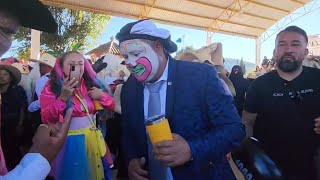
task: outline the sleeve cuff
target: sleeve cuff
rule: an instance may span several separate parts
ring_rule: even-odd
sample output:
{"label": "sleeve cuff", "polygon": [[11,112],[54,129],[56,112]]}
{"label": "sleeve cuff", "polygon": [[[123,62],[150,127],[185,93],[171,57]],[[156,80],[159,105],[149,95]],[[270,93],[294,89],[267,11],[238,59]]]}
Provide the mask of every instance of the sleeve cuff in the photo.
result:
{"label": "sleeve cuff", "polygon": [[34,112],[40,109],[40,104],[39,100],[35,100],[37,101],[34,101],[29,105],[28,110],[30,112]]}
{"label": "sleeve cuff", "polygon": [[28,179],[45,179],[49,173],[51,169],[51,167],[49,163],[41,154],[37,153],[29,153],[25,155],[21,161],[20,164],[26,173],[24,175],[25,177],[23,178]]}
{"label": "sleeve cuff", "polygon": [[[45,174],[47,175],[50,171],[51,169],[51,167],[47,159],[43,157],[40,153],[27,153],[23,158],[20,163],[23,167],[40,167],[41,171]],[[32,171],[40,171],[35,169]]]}
{"label": "sleeve cuff", "polygon": [[114,111],[115,108],[115,104],[113,98],[108,94],[104,92],[102,97],[100,99],[101,104],[105,107],[112,111]]}
{"label": "sleeve cuff", "polygon": [[64,101],[59,97],[56,101],[56,104],[59,109],[65,109],[66,105],[66,102]]}

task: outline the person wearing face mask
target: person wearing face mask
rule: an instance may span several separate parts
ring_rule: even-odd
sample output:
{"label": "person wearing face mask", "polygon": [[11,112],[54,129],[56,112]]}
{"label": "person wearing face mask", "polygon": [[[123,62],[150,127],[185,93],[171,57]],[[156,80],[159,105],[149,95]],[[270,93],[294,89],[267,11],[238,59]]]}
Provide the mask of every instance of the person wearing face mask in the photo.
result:
{"label": "person wearing face mask", "polygon": [[320,84],[315,82],[320,82],[320,70],[302,66],[302,62],[308,54],[307,44],[308,40],[306,32],[302,29],[296,26],[289,26],[277,34],[273,53],[276,63],[276,69],[256,79],[249,87],[247,91],[242,119],[246,126],[247,138],[252,136],[260,141],[264,150],[275,162],[282,170],[285,179],[296,180],[307,180],[316,179],[316,170],[320,170],[315,165],[314,158],[317,152],[317,147],[319,147],[320,121],[320,108]]}
{"label": "person wearing face mask", "polygon": [[246,79],[242,76],[244,75],[241,66],[237,65],[233,66],[229,77],[231,81],[235,88],[236,93],[235,102],[236,107],[240,116],[242,115],[244,101],[245,99],[245,94],[250,84],[249,80]]}
{"label": "person wearing face mask", "polygon": [[95,100],[104,108],[113,111],[115,106],[114,101],[111,96],[101,90],[106,88],[101,84],[92,68],[91,64],[80,53],[71,51],[64,54],[57,60],[51,73],[49,82],[45,86],[40,96],[40,102],[42,121],[47,124],[62,122],[62,118],[67,108],[73,107],[73,113],[66,143],[53,163],[52,176],[57,180],[67,180],[71,179],[84,180],[92,179],[91,180],[111,179],[111,169],[112,165],[111,155],[108,149],[104,153],[100,151],[99,140],[96,134],[96,126],[94,123],[94,115],[96,111],[94,103]]}
{"label": "person wearing face mask", "polygon": [[[168,30],[159,28],[149,20],[142,20],[126,24],[116,36],[120,44],[120,51],[131,74],[127,81],[123,85],[121,93],[122,127],[122,141],[124,154],[128,167],[129,179],[175,180],[198,179],[235,179],[229,164],[225,158],[226,154],[239,146],[245,135],[244,127],[233,103],[233,98],[225,89],[214,68],[204,64],[175,60],[169,54],[177,50],[176,44],[170,40],[170,34]],[[152,145],[146,133],[145,119],[158,114],[164,114],[168,120],[172,132],[173,140],[159,142]],[[151,101],[150,89],[153,85],[158,86],[158,101]]]}

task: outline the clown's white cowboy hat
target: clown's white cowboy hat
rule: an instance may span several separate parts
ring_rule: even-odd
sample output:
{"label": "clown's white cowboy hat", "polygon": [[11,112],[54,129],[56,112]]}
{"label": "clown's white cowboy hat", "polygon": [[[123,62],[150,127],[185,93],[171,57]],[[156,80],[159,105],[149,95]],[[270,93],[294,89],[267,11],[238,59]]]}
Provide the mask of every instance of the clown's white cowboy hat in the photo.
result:
{"label": "clown's white cowboy hat", "polygon": [[41,55],[39,60],[35,59],[30,59],[30,61],[31,61],[44,64],[49,66],[53,68],[55,64],[56,60],[57,59],[53,56],[47,53],[44,53]]}
{"label": "clown's white cowboy hat", "polygon": [[4,64],[0,64],[0,70],[5,70],[11,73],[9,74],[13,76],[13,81],[12,81],[14,85],[18,84],[20,82],[21,78],[21,74],[19,70],[15,67],[11,65]]}

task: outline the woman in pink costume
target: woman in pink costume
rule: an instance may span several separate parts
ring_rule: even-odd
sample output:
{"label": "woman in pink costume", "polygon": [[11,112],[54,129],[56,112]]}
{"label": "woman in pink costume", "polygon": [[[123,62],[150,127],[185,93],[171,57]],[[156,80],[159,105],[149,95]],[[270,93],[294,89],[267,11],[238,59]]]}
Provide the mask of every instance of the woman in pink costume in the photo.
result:
{"label": "woman in pink costume", "polygon": [[67,139],[64,147],[59,154],[52,166],[52,174],[56,180],[68,180],[72,179],[83,180],[104,180],[111,179],[111,172],[112,162],[108,148],[105,154],[100,153],[98,144],[101,142],[96,135],[92,120],[96,111],[94,107],[94,101],[98,101],[105,108],[109,110],[114,110],[114,101],[111,96],[104,92],[105,88],[98,80],[89,62],[78,52],[67,52],[57,59],[54,68],[51,73],[50,81],[46,84],[41,94],[40,99],[42,121],[47,124],[53,124],[59,121],[63,121],[63,115],[68,107],[73,107],[73,115]]}

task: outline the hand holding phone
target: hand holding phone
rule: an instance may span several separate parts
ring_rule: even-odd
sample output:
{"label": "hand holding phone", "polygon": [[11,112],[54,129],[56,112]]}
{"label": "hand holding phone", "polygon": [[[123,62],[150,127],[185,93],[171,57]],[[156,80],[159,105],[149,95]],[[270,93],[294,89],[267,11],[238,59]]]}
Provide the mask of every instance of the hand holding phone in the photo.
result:
{"label": "hand holding phone", "polygon": [[62,100],[66,101],[68,98],[69,97],[73,95],[74,88],[78,85],[78,81],[74,78],[73,78],[70,80],[65,79],[62,87],[60,96],[59,96]]}

